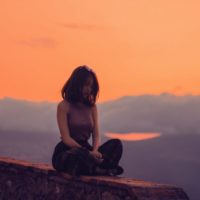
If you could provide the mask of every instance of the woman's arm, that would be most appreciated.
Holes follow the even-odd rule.
[[[92,113],[94,121],[94,128],[92,134],[93,151],[96,150],[98,150],[98,148],[100,144],[100,138],[99,131],[98,116],[98,110],[96,104],[95,104],[92,110]]]
[[[62,136],[63,143],[64,143],[69,146],[72,147],[83,147],[79,144],[72,138],[71,137],[69,133],[69,130],[67,122],[67,117],[68,107],[67,102],[64,102],[64,100],[60,102],[57,106],[57,121],[61,136]]]

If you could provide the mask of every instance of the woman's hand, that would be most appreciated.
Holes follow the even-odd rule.
[[[93,150],[89,152],[91,153],[90,154],[94,156],[96,158],[102,159],[103,156],[102,155],[98,150]]]
[[[104,160],[102,154],[97,150],[94,150],[90,151],[90,153],[95,159],[98,164],[101,164],[103,161]]]

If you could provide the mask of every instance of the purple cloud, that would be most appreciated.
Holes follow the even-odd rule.
[[[65,23],[61,25],[66,28],[73,29],[85,30],[94,31],[103,29],[103,27],[98,26],[91,24],[86,24],[72,23]]]
[[[32,47],[40,47],[51,48],[55,48],[57,45],[57,41],[53,39],[45,37],[41,37],[39,38],[34,38],[27,40],[20,40],[19,39],[18,44],[25,45]]]

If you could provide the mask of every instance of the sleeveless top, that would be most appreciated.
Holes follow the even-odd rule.
[[[83,105],[73,104],[69,103],[69,109],[67,115],[67,121],[69,129],[70,135],[72,138],[78,142],[84,142],[88,141],[90,137],[94,127],[94,123],[92,115],[92,107],[86,106],[88,105]],[[61,137],[60,137],[61,139],[63,138]]]

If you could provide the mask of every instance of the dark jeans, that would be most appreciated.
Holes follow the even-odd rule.
[[[83,175],[95,175],[95,168],[97,165],[101,168],[108,169],[112,168],[116,168],[118,165],[122,155],[123,147],[121,140],[116,138],[117,139],[110,139],[106,141],[106,142],[99,146],[98,151],[102,153],[103,158],[103,162],[99,163],[97,159],[89,153],[89,150],[92,150],[92,146],[90,145],[88,141],[80,142],[76,141],[82,146],[86,148],[84,148],[70,147],[63,143],[63,141],[60,141],[55,147],[52,158],[52,165],[57,171],[64,172],[69,172],[72,170],[76,169],[76,174]]]

